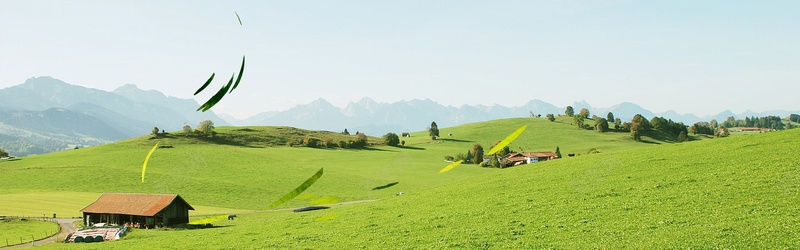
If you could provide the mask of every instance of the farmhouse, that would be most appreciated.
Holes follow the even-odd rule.
[[[95,223],[105,223],[118,225],[129,224],[135,227],[139,225],[146,228],[157,226],[170,226],[189,222],[188,210],[195,210],[185,200],[178,195],[156,194],[104,193],[93,203],[81,210],[85,225],[91,225]]]
[[[517,165],[535,163],[542,161],[550,160],[557,158],[556,154],[552,152],[523,152],[519,153],[509,153],[504,157],[514,163],[512,165]]]

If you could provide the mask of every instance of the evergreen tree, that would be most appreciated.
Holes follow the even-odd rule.
[[[473,159],[474,157],[473,163],[479,164],[480,163],[483,161],[484,150],[480,144],[474,144],[473,149],[474,154]]]
[[[345,135],[350,135],[349,131],[345,128],[343,132],[341,133]]]
[[[431,123],[429,130],[429,135],[431,136],[432,140],[436,140],[436,139],[439,135],[439,130],[437,125],[434,120],[434,122]]]
[[[560,148],[557,146],[555,153],[559,159],[560,158],[561,158]]]
[[[574,111],[573,107],[569,106],[567,106],[565,112],[566,115],[571,117],[572,116],[574,115]]]

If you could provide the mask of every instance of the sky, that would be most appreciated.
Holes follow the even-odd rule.
[[[202,104],[240,70],[242,56],[246,56],[246,67],[239,87],[211,110],[241,119],[266,111],[281,111],[322,97],[340,108],[367,96],[380,103],[429,98],[444,105],[489,105],[520,106],[535,98],[563,107],[583,99],[595,107],[606,107],[630,101],[655,112],[671,110],[703,116],[730,110],[734,112],[780,110],[800,110],[800,1],[433,1],[81,1],[0,0],[0,89],[24,83],[29,77],[50,76],[72,84],[111,91],[127,83],[181,98],[193,98]],[[202,94],[191,95],[215,72],[215,80]]]

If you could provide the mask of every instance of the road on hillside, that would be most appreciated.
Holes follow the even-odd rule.
[[[73,222],[80,220],[81,219],[67,218],[58,218],[54,220],[60,225],[61,229],[59,233],[53,236],[43,239],[32,242],[10,246],[0,248],[0,250],[27,247],[35,245],[39,245],[54,242],[58,239],[64,239],[69,234],[77,231],[77,226]],[[46,220],[41,218],[29,218],[31,219],[42,220]],[[51,221],[48,218],[47,221]]]

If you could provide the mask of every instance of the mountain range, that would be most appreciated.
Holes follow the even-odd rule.
[[[138,89],[135,85],[127,84],[111,92],[69,84],[51,77],[44,76],[27,79],[25,83],[0,90],[0,132],[3,136],[0,147],[14,155],[20,156],[53,152],[78,147],[92,146],[148,134],[155,127],[170,131],[181,130],[185,123],[195,128],[202,120],[213,120],[217,126],[231,125],[211,112],[195,112],[199,105],[195,100],[164,96],[160,91]]]
[[[400,133],[426,130],[434,120],[441,129],[467,123],[514,117],[528,117],[532,115],[564,114],[565,109],[537,99],[530,100],[526,104],[514,107],[477,105],[446,106],[429,99],[380,103],[366,97],[340,108],[321,98],[283,111],[268,111],[240,120],[224,114],[217,115],[213,111],[197,112],[198,103],[194,100],[169,97],[156,90],[142,90],[131,84],[124,85],[111,92],[69,84],[51,77],[32,77],[22,84],[0,90],[0,147],[14,155],[20,156],[53,152],[78,147],[92,146],[147,134],[155,127],[169,131],[179,131],[185,125],[196,127],[201,120],[212,120],[218,126],[234,125],[241,126],[289,126],[314,130],[362,132],[374,136],[380,136],[388,132]],[[800,111],[784,111],[780,110],[760,112],[748,111],[738,114],[726,110],[715,115],[700,117],[690,113],[680,114],[674,111],[655,113],[633,103],[625,102],[606,108],[594,107],[584,101],[571,104],[577,114],[583,107],[589,110],[590,114],[605,118],[608,111],[624,121],[630,121],[637,113],[649,118],[658,116],[690,124],[700,121],[724,120],[731,116],[741,119],[745,117],[775,115],[784,117]]]
[[[245,119],[239,120],[229,116],[223,116],[229,122],[237,126],[266,125],[294,126],[307,129],[337,131],[341,131],[346,128],[351,132],[364,132],[370,135],[379,136],[389,132],[409,132],[426,130],[433,120],[440,127],[449,127],[467,123],[514,117],[528,117],[532,115],[564,114],[566,107],[559,107],[537,99],[532,100],[521,106],[511,107],[496,105],[488,106],[482,105],[454,107],[442,105],[430,99],[403,101],[391,103],[379,103],[366,97],[357,102],[352,102],[343,108],[338,108],[321,98],[304,105],[298,105],[288,110],[279,112],[275,111],[264,112]],[[773,115],[784,117],[800,111],[783,111],[779,110],[762,112],[747,111],[739,114],[726,110],[715,115],[700,117],[690,113],[680,114],[672,110],[655,113],[633,103],[625,102],[606,108],[597,108],[584,101],[571,104],[576,114],[585,107],[593,115],[604,118],[610,112],[623,121],[630,121],[637,113],[649,118],[659,116],[689,125],[701,121],[710,121],[714,119],[722,121],[732,116],[738,119],[754,116],[759,117]]]

